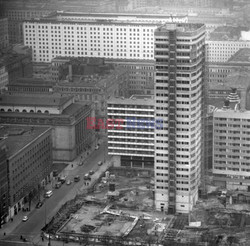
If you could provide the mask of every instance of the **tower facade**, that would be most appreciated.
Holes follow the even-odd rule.
[[[155,118],[162,121],[162,127],[155,129],[155,206],[157,210],[165,211],[169,213],[188,213],[196,202],[198,198],[198,189],[200,182],[202,158],[202,126],[204,83],[205,47],[205,26],[202,24],[180,24],[170,23],[156,29],[155,34]]]

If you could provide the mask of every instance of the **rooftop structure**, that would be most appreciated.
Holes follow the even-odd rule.
[[[104,14],[95,14],[57,11],[57,12],[48,16],[48,17],[26,21],[23,24],[25,44],[33,48],[33,62],[51,62],[52,59],[58,56],[83,57],[103,57],[101,58],[152,60],[154,57],[154,30],[159,26],[167,22],[187,22],[189,18],[185,17],[158,15]],[[45,29],[49,36],[45,33],[40,33],[38,38],[38,33],[35,32],[36,29]],[[48,44],[38,44],[41,37]],[[29,36],[31,32],[31,37]]]

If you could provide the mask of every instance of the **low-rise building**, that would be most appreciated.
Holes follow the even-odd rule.
[[[94,135],[91,130],[87,130],[87,118],[93,116],[94,116],[91,104],[82,102],[75,103],[73,96],[63,96],[54,94],[48,95],[28,94],[24,94],[20,96],[16,95],[2,95],[0,98],[0,123],[34,125],[39,125],[50,126],[54,129],[52,131],[53,153],[53,160],[59,160],[70,161],[76,158],[81,153],[88,150],[94,141]]]
[[[105,125],[108,133],[108,153],[112,158],[114,165],[126,168],[133,168],[154,169],[154,130],[156,125],[161,123],[159,122],[155,122],[154,113],[154,101],[153,96],[136,95],[129,98],[111,98],[108,102],[108,124]]]
[[[8,169],[8,173],[4,174],[8,176],[8,199],[9,203],[8,212],[8,219],[11,218],[21,210],[25,203],[29,203],[34,195],[38,193],[39,189],[49,181],[52,170],[52,131],[51,127],[47,127],[37,126],[38,127],[19,125],[1,125],[0,130],[0,137],[5,140],[6,146],[6,153]]]

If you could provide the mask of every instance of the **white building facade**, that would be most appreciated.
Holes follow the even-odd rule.
[[[153,96],[141,96],[137,95],[127,99],[121,98],[113,98],[108,101],[108,118],[111,123],[112,127],[108,127],[107,131],[108,133],[108,154],[112,156],[112,160],[115,166],[119,166],[127,168],[154,169],[154,131],[156,123],[154,119],[154,103]]]
[[[165,211],[169,213],[188,213],[196,202],[198,198],[198,187],[200,183],[202,152],[201,154],[202,134],[202,107],[203,101],[204,79],[205,47],[205,26],[202,24],[166,24],[155,31],[155,58],[156,62],[155,69],[155,117],[161,117],[163,120],[163,128],[159,129],[155,128],[155,206],[157,210]]]
[[[207,40],[206,43],[206,61],[209,62],[225,62],[240,49],[243,48],[250,48],[250,41],[236,40],[237,41],[231,40],[226,41],[222,40]]]
[[[56,14],[40,19],[34,19],[23,22],[24,44],[32,48],[33,52],[33,62],[49,62],[57,56],[80,57],[100,57],[120,59],[135,59],[152,60],[154,57],[154,30],[159,26],[166,22],[174,22],[172,21],[184,22],[188,21],[187,17],[173,17],[144,15],[138,16],[132,15],[96,14],[71,13],[57,12]]]
[[[216,184],[224,188],[231,190],[250,191],[250,111],[243,111],[231,109],[216,109],[213,114],[213,126],[214,130],[213,149],[213,174]]]

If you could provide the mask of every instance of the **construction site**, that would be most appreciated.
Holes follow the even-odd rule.
[[[58,212],[43,229],[43,236],[55,240],[60,240],[66,242],[72,241],[94,245],[157,245],[161,246],[170,245],[249,245],[250,239],[250,204],[248,198],[242,198],[242,194],[237,196],[231,193],[219,197],[217,189],[209,193],[206,199],[200,199],[192,211],[189,215],[172,215],[161,212],[156,212],[154,208],[154,185],[152,173],[148,172],[125,170],[117,168],[110,168],[85,192],[77,195],[73,200],[69,201],[62,206]]]

